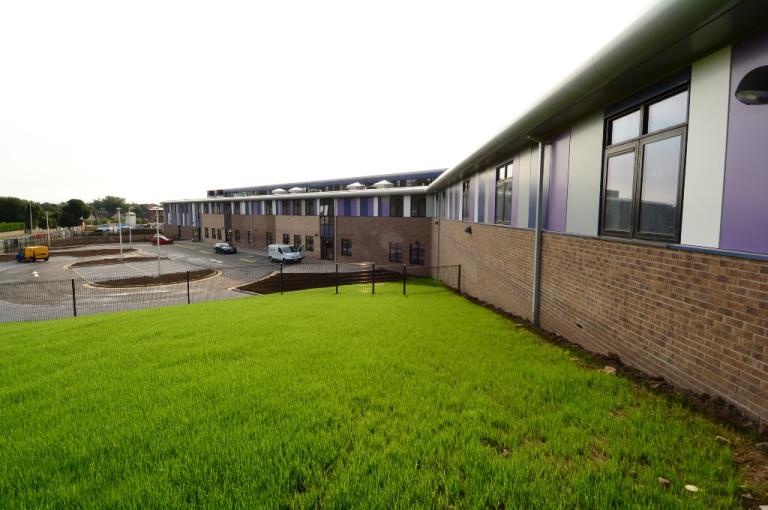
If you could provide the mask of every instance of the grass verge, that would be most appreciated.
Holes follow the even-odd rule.
[[[219,507],[422,507],[591,508],[619,507],[666,508],[737,508],[738,478],[730,447],[715,441],[724,428],[623,378],[580,367],[566,350],[550,344],[492,312],[447,292],[404,297],[396,293],[323,295],[310,292],[35,323],[0,325],[0,507],[206,506]],[[658,476],[670,480],[668,489],[659,485]],[[686,483],[699,487],[696,493],[685,491]]]

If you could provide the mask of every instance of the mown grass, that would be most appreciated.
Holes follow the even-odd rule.
[[[447,292],[404,297],[395,292],[379,295],[298,293],[38,323],[0,325],[0,507],[313,507],[361,507],[652,508],[735,508],[738,479],[729,448],[715,442],[719,426],[624,379],[579,366],[566,350],[546,343],[502,317]],[[669,490],[658,485],[658,475],[672,481]],[[699,486],[698,494],[684,491],[684,483]]]

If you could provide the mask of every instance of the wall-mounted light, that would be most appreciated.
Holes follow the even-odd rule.
[[[472,233],[472,228],[473,227],[469,226],[463,231],[466,233],[471,235]]]
[[[754,69],[747,73],[742,79],[736,89],[735,96],[739,101],[747,105],[763,105],[768,104],[768,66],[762,66]]]

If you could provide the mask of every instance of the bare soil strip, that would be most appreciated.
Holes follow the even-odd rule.
[[[157,261],[157,257],[151,256],[135,256],[137,257],[115,258],[108,258],[77,262],[70,265],[71,268],[82,267],[86,267],[110,265],[116,264],[153,261]],[[167,260],[167,257],[160,257],[161,260]]]
[[[124,288],[147,287],[183,283],[187,282],[187,275],[189,275],[189,281],[197,281],[212,277],[220,273],[212,268],[192,271],[163,274],[159,278],[155,276],[138,276],[92,283],[91,287],[112,288]]]

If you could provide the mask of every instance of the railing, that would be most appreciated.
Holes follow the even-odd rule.
[[[0,283],[0,322],[34,321],[94,314],[104,312],[124,311],[244,297],[259,294],[283,294],[289,297],[293,292],[333,294],[362,293],[374,296],[392,294],[410,295],[446,291],[451,288],[460,290],[460,266],[418,266],[358,264],[301,263],[296,265],[264,264],[202,268],[194,267],[186,271],[163,274],[159,280],[153,274],[110,279],[80,278],[61,280]]]

